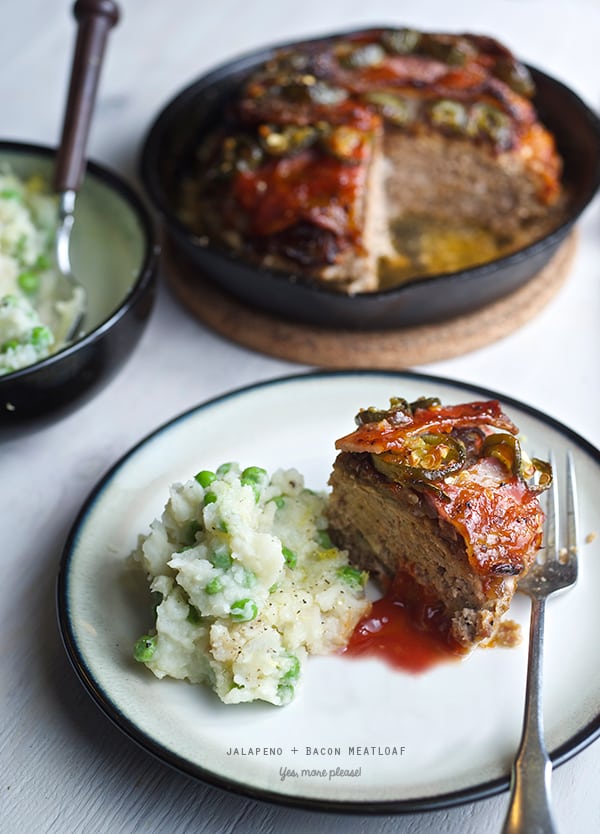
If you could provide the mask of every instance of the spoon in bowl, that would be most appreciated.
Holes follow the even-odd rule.
[[[56,239],[55,254],[60,280],[56,294],[55,316],[57,320],[54,327],[55,336],[59,341],[68,343],[78,335],[87,310],[87,292],[72,271],[70,256],[70,240],[75,218],[74,212],[77,193],[81,185],[85,168],[85,154],[102,62],[109,30],[119,21],[119,10],[114,0],[77,0],[73,8],[73,13],[78,23],[78,30],[60,143],[57,152],[54,173],[54,190],[59,194],[59,219]]]

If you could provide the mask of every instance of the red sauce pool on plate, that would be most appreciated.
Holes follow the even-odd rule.
[[[458,659],[466,654],[466,650],[450,637],[448,621],[442,616],[440,606],[425,598],[421,590],[408,576],[401,574],[396,577],[385,595],[373,603],[370,613],[359,622],[344,653],[351,656],[373,656],[380,657],[393,666],[412,673],[423,672],[441,662]]]

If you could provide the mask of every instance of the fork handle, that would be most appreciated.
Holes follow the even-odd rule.
[[[523,730],[519,750],[512,769],[511,778],[511,795],[509,807],[502,834],[557,834],[550,803],[550,785],[552,766],[543,741],[542,694],[542,662],[545,607],[545,599],[532,597],[531,602],[529,649]]]
[[[54,173],[54,187],[57,192],[72,191],[76,192],[80,186],[85,165],[85,152],[104,52],[108,34],[119,18],[118,6],[111,0],[77,0],[72,10],[78,23],[78,32],[72,64],[70,81],[61,137]]]

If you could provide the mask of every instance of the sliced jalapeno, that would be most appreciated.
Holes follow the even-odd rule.
[[[508,58],[499,58],[496,62],[492,71],[495,76],[504,82],[515,92],[528,98],[532,98],[535,93],[535,84],[527,68],[521,63]]]
[[[403,482],[439,481],[462,468],[466,459],[466,450],[464,444],[458,439],[447,434],[424,433],[407,439],[402,449],[371,456],[375,468],[389,480]]]
[[[390,400],[390,408],[385,410],[372,407],[365,409],[361,409],[355,417],[355,423],[360,426],[366,423],[375,422],[380,422],[384,420],[393,425],[405,425],[411,422],[414,411],[418,409],[429,409],[433,407],[442,405],[440,399],[436,397],[422,397],[410,403],[406,399],[399,397],[392,397]]]
[[[412,414],[409,403],[401,398],[392,398],[390,401],[391,407],[388,409],[379,409],[372,407],[360,410],[355,417],[355,422],[358,426],[368,423],[386,421],[395,425],[409,424],[412,419]]]
[[[416,400],[408,404],[408,406],[412,414],[416,409],[429,409],[433,407],[441,405],[441,400],[437,397],[421,397]],[[390,402],[394,404],[397,398],[392,398]]]
[[[384,91],[372,91],[365,94],[364,98],[369,104],[374,105],[380,114],[390,123],[400,127],[405,126],[414,121],[416,113],[416,108],[414,102],[402,96]]]
[[[486,437],[482,445],[481,452],[481,457],[492,456],[499,460],[505,467],[509,471],[514,475],[519,475],[521,472],[522,460],[520,443],[517,438],[512,435],[507,433],[497,432]]]
[[[535,472],[539,473],[538,482],[531,488],[537,492],[543,492],[551,486],[553,479],[553,471],[550,463],[534,457],[530,459]]]
[[[261,125],[258,132],[261,146],[268,155],[278,157],[291,155],[298,153],[311,145],[317,138],[318,134],[314,127],[289,125],[280,128],[276,128],[270,125]]]
[[[386,55],[384,48],[379,43],[367,43],[348,50],[339,56],[339,60],[343,67],[354,69],[361,69],[376,66],[382,63]]]
[[[316,104],[330,106],[334,106],[339,104],[348,98],[348,92],[344,89],[340,87],[335,87],[321,81],[317,81],[312,85],[308,87],[308,94],[311,101]]]
[[[466,39],[459,37],[454,38],[430,34],[423,34],[419,42],[419,52],[428,56],[434,59],[452,66],[464,66],[469,59],[473,57],[476,51],[474,48]]]
[[[421,38],[421,33],[413,29],[407,28],[403,28],[395,30],[389,30],[383,33],[381,37],[381,42],[387,51],[394,54],[403,55],[413,52],[417,47]]]
[[[467,111],[462,103],[449,99],[440,99],[429,107],[429,117],[432,123],[435,127],[451,129],[460,132],[465,132],[467,127]]]
[[[357,129],[349,126],[340,125],[325,133],[321,138],[321,144],[326,151],[337,159],[343,162],[353,161],[364,140],[363,133]]]
[[[223,144],[223,154],[222,171],[226,173],[233,169],[237,171],[255,171],[263,161],[263,156],[262,151],[258,143],[251,137],[244,135],[240,135],[236,137],[228,137]]]
[[[484,136],[489,138],[498,143],[505,143],[510,139],[511,131],[511,125],[509,117],[497,107],[482,103],[475,104],[469,114],[467,128],[467,134],[474,136]]]

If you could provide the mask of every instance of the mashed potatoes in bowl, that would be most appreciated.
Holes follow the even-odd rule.
[[[371,606],[364,591],[367,574],[349,566],[347,553],[333,546],[326,531],[325,496],[305,488],[302,475],[294,469],[276,471],[271,477],[263,468],[252,466],[243,469],[236,463],[228,463],[213,471],[203,470],[187,482],[171,485],[169,498],[160,519],[153,520],[148,533],[142,535],[132,557],[144,570],[157,600],[154,627],[137,641],[133,654],[159,678],[166,676],[210,685],[222,701],[229,704],[260,700],[283,706],[293,699],[307,655],[331,653],[344,647],[358,622]]]
[[[54,260],[54,245],[57,229],[57,199],[49,194],[43,178],[36,175],[23,180],[6,168],[0,171],[0,376],[28,366],[56,352],[65,344],[63,336],[83,305],[83,291],[77,287],[71,300],[65,301],[57,297],[58,276]]]

